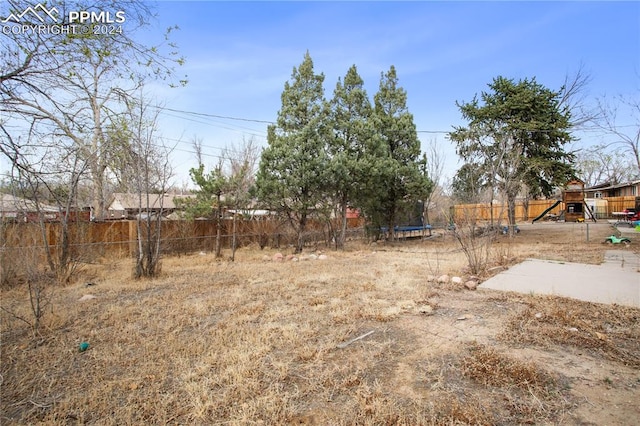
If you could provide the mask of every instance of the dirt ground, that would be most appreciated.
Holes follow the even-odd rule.
[[[24,289],[2,289],[2,365],[0,371],[0,423],[5,424],[298,424],[341,425],[498,424],[635,425],[640,417],[640,309],[466,288],[464,283],[470,279],[481,280],[528,257],[597,264],[608,247],[601,242],[614,231],[609,224],[589,224],[588,237],[586,224],[541,223],[520,225],[521,232],[513,239],[500,235],[491,246],[489,270],[480,277],[471,277],[462,251],[452,234],[437,230],[430,239],[372,244],[351,241],[345,251],[312,248],[293,260],[286,249],[240,248],[234,262],[215,260],[210,253],[164,259],[162,276],[152,281],[131,281],[129,261],[111,261],[87,266],[78,282],[54,291],[51,305],[36,337],[28,328],[29,304]],[[630,250],[638,251],[640,239],[634,235]],[[444,275],[463,278],[460,283],[443,279]],[[89,350],[79,352],[80,342],[89,342]],[[283,261],[273,261],[277,252],[284,254]]]

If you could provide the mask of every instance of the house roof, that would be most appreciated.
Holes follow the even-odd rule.
[[[0,194],[0,212],[38,212],[38,206],[35,201],[23,198],[13,196],[12,194]],[[56,207],[40,203],[39,210],[43,212],[57,212],[60,210]]]
[[[612,185],[609,183],[601,184],[586,188],[585,187],[585,191],[604,190],[616,189],[619,188],[628,187],[640,184],[640,180],[636,180],[634,181]]]
[[[269,210],[261,209],[240,209],[238,210],[234,209],[230,209],[229,208],[228,213],[232,214],[236,214],[237,213],[242,215],[251,216],[264,216],[269,215],[274,213]]]
[[[138,210],[140,207],[140,196],[136,193],[114,193],[112,199],[107,208],[107,210],[114,210],[118,211],[125,210]],[[177,207],[174,200],[179,198],[183,199],[194,198],[194,195],[172,194],[168,194],[148,194],[149,200],[149,207],[159,209],[162,207],[164,209],[176,209]],[[142,194],[142,206],[146,208],[147,201],[146,200],[147,194]]]

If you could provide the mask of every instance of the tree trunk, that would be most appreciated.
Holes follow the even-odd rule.
[[[217,194],[217,201],[216,224],[216,235],[215,258],[221,258],[221,210],[220,206],[221,198],[221,194]]]
[[[387,237],[389,241],[394,241],[395,239],[395,228],[396,210],[395,205],[394,207],[390,209],[387,219],[388,233],[388,237]]]
[[[347,205],[346,200],[343,200],[341,204],[341,226],[340,231],[338,236],[337,247],[340,249],[344,249],[345,242],[346,238],[347,218]]]
[[[307,215],[303,214],[298,222],[298,229],[297,242],[295,250],[295,253],[298,254],[302,252],[304,245],[304,233],[306,229],[307,219]]]
[[[516,195],[509,193],[507,196],[508,214],[509,234],[512,238],[515,234],[515,230],[516,220],[515,214],[516,202]]]
[[[493,204],[494,198],[493,194],[493,190],[492,188],[490,203],[490,225],[492,229],[494,225],[494,213]]]
[[[235,255],[237,243],[237,213],[238,209],[236,207],[236,212],[233,217],[233,221],[232,240],[232,250],[231,261],[235,261]]]

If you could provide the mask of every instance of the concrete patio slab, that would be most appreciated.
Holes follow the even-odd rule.
[[[629,250],[608,250],[605,255],[605,261],[600,265],[593,265],[533,259],[528,259],[493,277],[481,284],[479,288],[532,294],[555,295],[586,301],[600,303],[611,303],[640,308],[640,258]]]

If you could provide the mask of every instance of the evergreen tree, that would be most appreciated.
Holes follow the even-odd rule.
[[[354,64],[348,71],[344,78],[344,82],[339,80],[334,91],[334,96],[330,104],[331,108],[331,123],[333,130],[333,137],[329,139],[328,151],[330,156],[331,190],[338,208],[338,216],[340,220],[340,230],[336,242],[338,247],[343,247],[345,240],[347,220],[346,216],[348,207],[356,207],[367,191],[367,174],[371,173],[371,164],[376,152],[380,152],[380,145],[371,118],[373,109],[364,87],[364,83]]]
[[[204,165],[202,164],[197,168],[190,169],[190,175],[192,180],[198,187],[196,200],[190,201],[186,201],[188,214],[192,217],[196,217],[200,216],[209,217],[214,216],[216,223],[216,236],[215,253],[216,257],[221,257],[221,225],[223,201],[223,195],[230,191],[230,185],[228,177],[223,174],[222,167],[222,162],[207,174],[204,173]],[[213,208],[215,205],[215,213]]]
[[[471,204],[480,202],[480,196],[484,188],[486,188],[487,184],[484,180],[481,166],[477,164],[466,163],[458,170],[453,178],[451,186],[452,186],[453,196],[458,202]]]
[[[431,189],[431,182],[425,171],[424,159],[420,158],[421,148],[413,118],[406,105],[407,97],[406,91],[399,86],[395,68],[391,66],[390,70],[382,75],[378,92],[374,98],[374,123],[377,135],[380,139],[383,147],[382,155],[376,158],[369,175],[369,182],[375,186],[370,188],[375,191],[366,198],[364,209],[373,225],[377,227],[383,225],[388,226],[390,238],[394,238],[393,230],[401,213],[407,208],[413,208],[417,200],[424,200]]]
[[[549,89],[532,80],[526,79],[518,82],[498,76],[489,86],[492,92],[481,92],[482,106],[476,95],[472,102],[458,105],[463,117],[469,121],[468,127],[458,127],[448,135],[452,141],[457,144],[457,152],[466,162],[480,165],[486,181],[501,190],[507,200],[509,223],[513,229],[515,222],[515,199],[525,183],[533,196],[543,195],[550,196],[556,186],[562,186],[575,175],[572,165],[573,155],[564,151],[564,145],[572,140],[569,130],[571,124],[569,108],[562,106],[560,94]]]
[[[294,67],[290,82],[286,82],[281,98],[282,106],[279,112],[276,125],[269,126],[267,140],[268,146],[263,150],[256,179],[258,197],[269,207],[285,215],[297,233],[296,253],[302,252],[304,234],[308,220],[321,207],[326,198],[328,167],[326,148],[328,136],[328,109],[323,87],[324,75],[314,73],[313,62],[308,52],[298,69]]]

